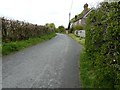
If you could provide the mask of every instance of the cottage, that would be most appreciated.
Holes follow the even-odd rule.
[[[84,9],[80,14],[76,15],[75,16],[75,17],[71,19],[69,25],[69,30],[70,28],[74,30],[70,31],[71,32],[73,32],[75,29],[75,32],[73,33],[76,35],[81,37],[85,37],[85,30],[82,30],[78,29],[79,26],[84,26],[86,23],[85,22],[88,15],[93,9],[94,8],[89,9],[91,8],[88,8],[88,4],[87,3],[84,5]],[[77,27],[77,29],[74,27],[78,26]],[[76,30],[77,30],[78,30],[77,32]],[[81,27],[81,29],[82,29],[82,28]]]
[[[94,9],[93,8],[89,9],[91,8],[88,8],[88,4],[87,3],[84,5],[84,9],[79,15],[75,15],[75,17],[71,19],[70,23],[72,28],[73,25],[85,25],[85,20],[90,12]]]

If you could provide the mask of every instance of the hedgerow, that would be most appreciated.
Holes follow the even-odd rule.
[[[15,20],[11,20],[5,19],[3,16],[1,19],[0,17],[2,24],[2,41],[5,42],[17,41],[21,40],[25,40],[31,38],[40,36],[52,33],[53,32],[54,32],[53,28],[50,28],[46,26],[36,25],[38,24],[33,24],[21,21]]]
[[[85,43],[87,58],[88,56],[91,63],[91,67],[93,67],[93,71],[95,72],[95,77],[97,79],[92,82],[94,87],[104,88],[108,87],[109,88],[115,88],[119,89],[120,87],[120,29],[119,20],[120,15],[119,11],[120,7],[120,4],[117,2],[110,3],[104,2],[105,3],[101,3],[99,7],[91,12],[88,17],[86,23],[86,39]]]

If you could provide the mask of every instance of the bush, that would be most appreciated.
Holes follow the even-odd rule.
[[[52,33],[53,31],[54,33],[54,29],[50,27],[38,25],[36,24],[37,25],[33,24],[24,22],[16,20],[10,20],[3,18],[1,18],[2,24],[2,41],[5,42],[17,41],[22,40],[27,40],[27,39],[40,36]]]
[[[81,25],[77,25],[73,26],[74,30],[83,30],[83,26]]]
[[[56,28],[57,32],[61,33],[65,32],[65,27],[63,26],[58,26],[57,30]]]
[[[120,13],[119,14],[118,8],[120,8],[120,6],[117,2],[109,3],[105,2],[100,4],[100,7],[95,10],[92,11],[89,15],[86,22],[86,42],[85,40],[86,48],[86,53],[88,56],[90,61],[91,61],[93,68],[94,66],[94,71],[96,75],[96,78],[97,80],[93,82],[95,87],[105,87],[116,88],[120,88],[120,72],[119,74],[120,68],[120,26],[118,25]]]
[[[70,30],[71,34],[72,33],[76,30],[83,30],[85,28],[81,25],[73,25],[71,29]]]

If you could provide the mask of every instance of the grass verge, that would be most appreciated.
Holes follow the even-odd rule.
[[[73,34],[68,34],[70,37],[82,45],[83,45],[83,48],[81,53],[80,54],[80,59],[79,63],[80,67],[79,65],[80,69],[79,68],[80,72],[80,82],[82,86],[80,87],[83,88],[94,88],[94,83],[92,83],[96,80],[95,76],[96,78],[93,67],[92,68],[92,64],[88,57],[86,53],[85,49],[84,45],[85,47],[85,39],[81,39]]]
[[[2,44],[0,44],[0,58],[2,55]]]
[[[93,82],[97,80],[96,77],[95,73],[94,72],[94,68],[92,67],[92,63],[89,59],[86,53],[85,48],[84,48],[80,54],[80,65],[79,63],[80,67],[80,77],[81,81],[80,79],[82,87],[83,88],[94,88],[94,83]]]
[[[84,46],[85,44],[85,39],[83,38],[78,37],[73,34],[68,34],[70,37],[79,43]]]
[[[30,46],[37,44],[50,39],[55,36],[57,35],[55,33],[51,33],[51,34],[44,35],[39,37],[33,38],[29,38],[28,40],[14,41],[16,42],[3,43],[2,46],[2,55],[7,55],[13,52],[18,51],[27,47]]]

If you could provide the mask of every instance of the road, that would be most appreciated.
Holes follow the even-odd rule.
[[[62,34],[57,34],[57,36],[48,41],[30,47],[13,54],[6,56],[5,55],[2,59],[2,84],[3,88],[78,88],[80,87],[79,74],[79,63],[80,51],[82,50],[82,46],[80,45],[76,42],[66,35]]]

